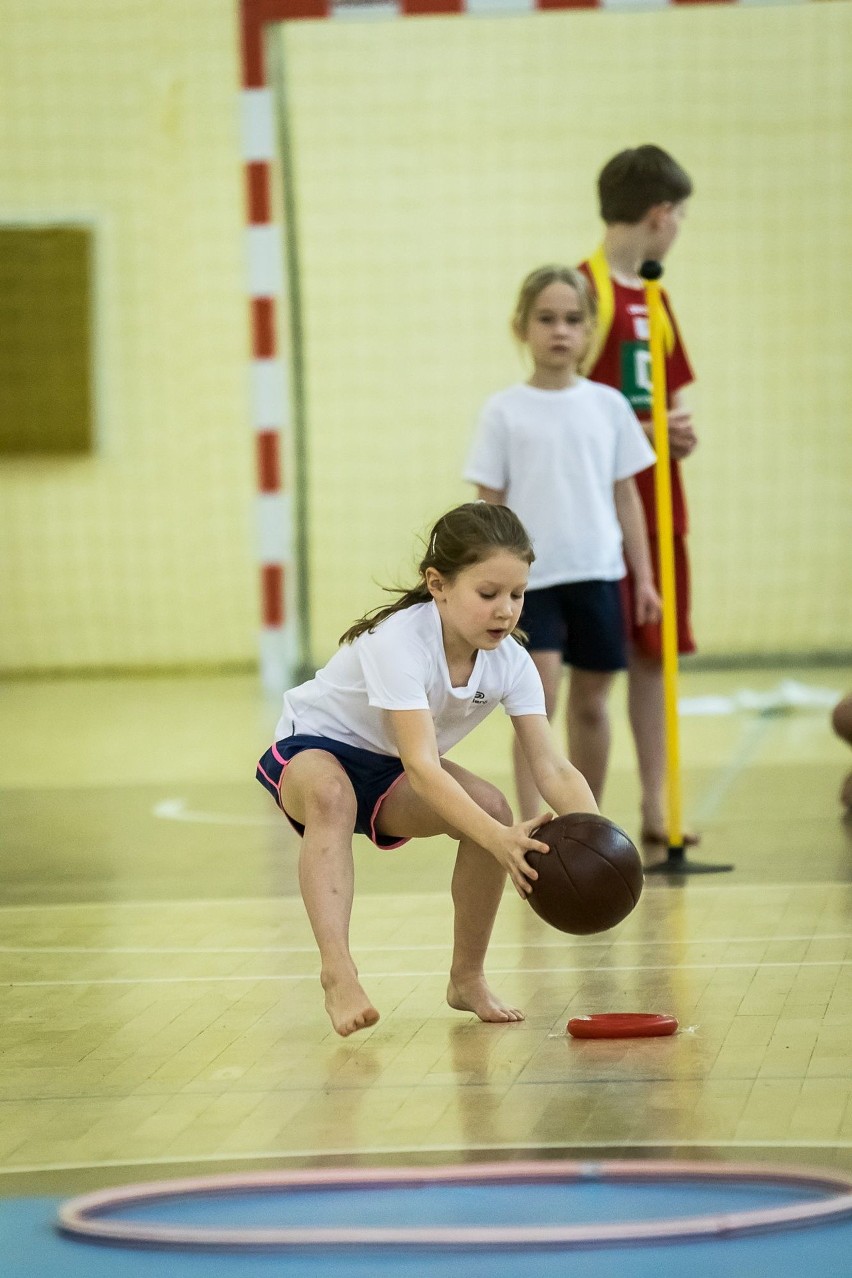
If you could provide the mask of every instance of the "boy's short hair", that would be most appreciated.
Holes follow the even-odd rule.
[[[692,195],[692,182],[685,170],[665,150],[649,144],[623,150],[609,160],[599,174],[598,189],[601,217],[606,224],[621,222],[632,224],[639,222],[653,206],[666,202],[679,203]]]

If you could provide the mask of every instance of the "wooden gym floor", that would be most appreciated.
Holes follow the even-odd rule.
[[[353,945],[366,987],[383,1014],[378,1027],[344,1041],[333,1035],[322,1009],[315,952],[295,883],[297,840],[253,778],[254,760],[266,746],[277,715],[250,677],[16,682],[4,688],[0,872],[5,888],[0,924],[0,1195],[69,1193],[101,1185],[214,1171],[331,1164],[436,1163],[515,1157],[698,1157],[852,1167],[850,889],[852,829],[836,797],[852,755],[831,733],[827,706],[804,704],[852,688],[852,670],[683,673],[680,690],[693,711],[681,720],[686,811],[705,836],[694,861],[735,863],[734,872],[684,880],[650,877],[636,912],[611,934],[571,939],[549,930],[514,894],[507,893],[496,927],[489,970],[494,985],[526,1009],[526,1022],[499,1028],[451,1011],[443,1001],[449,951],[451,844],[437,839],[383,854],[359,837]],[[681,1032],[669,1039],[581,1044],[564,1035],[568,1016],[599,1011],[654,1011],[677,1015]],[[605,811],[636,836],[636,784],[620,688],[613,697],[614,752]],[[509,788],[507,723],[497,714],[453,756]]]

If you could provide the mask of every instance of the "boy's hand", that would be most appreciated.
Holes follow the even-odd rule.
[[[668,425],[669,447],[671,457],[676,460],[680,460],[690,455],[697,445],[697,437],[693,428],[691,411],[685,409],[673,409],[668,412]]]
[[[662,615],[662,601],[652,581],[648,580],[644,582],[637,582],[635,586],[635,619],[638,626],[660,623]]]
[[[553,813],[547,813],[540,816],[509,827],[503,827],[490,849],[497,860],[507,871],[518,894],[524,901],[532,890],[532,882],[539,876],[526,861],[525,852],[534,851],[546,853],[550,850],[547,845],[530,837],[531,832],[552,819]]]

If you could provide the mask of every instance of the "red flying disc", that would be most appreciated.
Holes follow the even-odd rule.
[[[653,1014],[625,1013],[612,1013],[608,1014],[597,1014],[573,1018],[567,1022],[567,1032],[576,1038],[616,1038],[665,1036],[674,1034],[678,1027],[678,1020],[672,1016]]]

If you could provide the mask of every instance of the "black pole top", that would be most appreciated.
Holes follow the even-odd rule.
[[[663,267],[661,263],[655,260],[645,260],[639,269],[639,273],[642,278],[649,281],[655,281],[661,278],[663,274]]]

